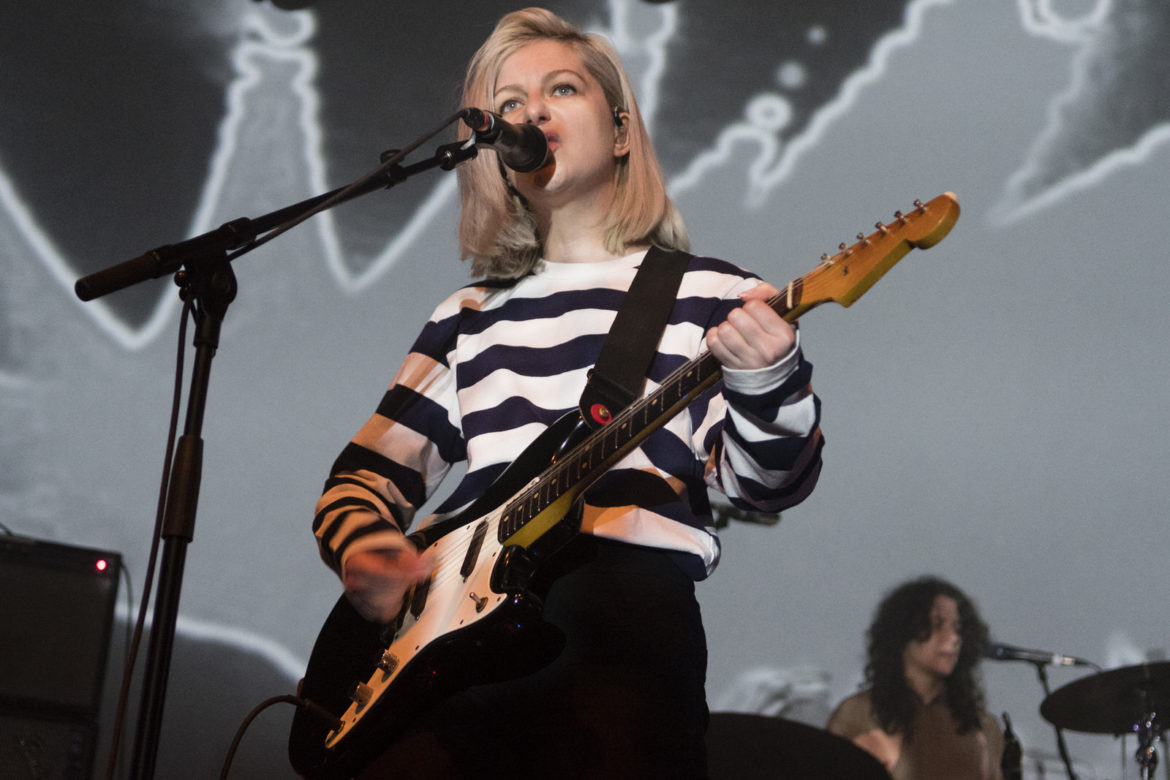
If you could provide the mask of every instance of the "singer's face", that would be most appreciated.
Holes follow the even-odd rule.
[[[517,124],[534,124],[545,133],[554,164],[534,173],[515,175],[516,186],[531,201],[552,205],[581,197],[602,197],[612,194],[617,158],[626,153],[624,132],[619,132],[601,85],[586,69],[580,56],[572,46],[545,39],[526,45],[504,60],[496,82],[493,108],[508,121]]]
[[[915,670],[942,679],[950,676],[957,663],[961,646],[961,626],[957,602],[948,596],[938,595],[934,600],[930,613],[931,634],[924,640],[912,640],[905,648],[903,658],[908,675]]]

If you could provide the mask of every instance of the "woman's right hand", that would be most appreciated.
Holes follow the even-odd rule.
[[[420,552],[410,545],[403,548],[363,550],[355,553],[346,560],[343,581],[346,596],[357,611],[368,620],[385,623],[394,619],[402,609],[404,596],[409,587],[428,578],[434,569],[433,557],[425,552]]]

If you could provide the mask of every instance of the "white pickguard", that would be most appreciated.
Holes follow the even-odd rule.
[[[408,609],[401,626],[386,649],[383,658],[388,664],[388,669],[376,668],[341,717],[341,726],[327,735],[326,747],[331,749],[337,746],[370,710],[374,708],[412,661],[436,640],[488,617],[508,596],[492,590],[490,581],[493,569],[503,549],[498,540],[498,527],[503,510],[503,505],[476,521],[464,525],[442,536],[427,549],[436,559],[425,606],[416,618]],[[486,531],[473,569],[465,579],[461,572],[476,529],[486,523]]]

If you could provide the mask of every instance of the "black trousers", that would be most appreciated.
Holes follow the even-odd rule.
[[[705,700],[706,644],[693,582],[665,552],[582,536],[566,556],[574,564],[552,582],[545,601],[544,618],[565,633],[566,647],[552,663],[526,678],[474,687],[445,700],[399,738],[361,777],[406,780],[498,777],[544,779],[626,778],[683,780],[706,777],[704,737],[708,714]]]

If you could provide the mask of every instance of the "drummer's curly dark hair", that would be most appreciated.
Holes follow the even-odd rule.
[[[980,729],[980,714],[984,707],[984,696],[976,668],[988,644],[988,628],[979,615],[975,605],[961,590],[949,582],[933,576],[925,576],[898,586],[886,596],[877,608],[868,633],[866,679],[870,685],[873,714],[882,728],[889,734],[901,733],[907,741],[912,738],[912,725],[916,694],[910,689],[905,678],[903,652],[911,640],[924,641],[933,633],[930,612],[936,597],[942,595],[954,599],[958,605],[961,643],[960,653],[953,673],[947,678],[943,695],[961,734]]]

